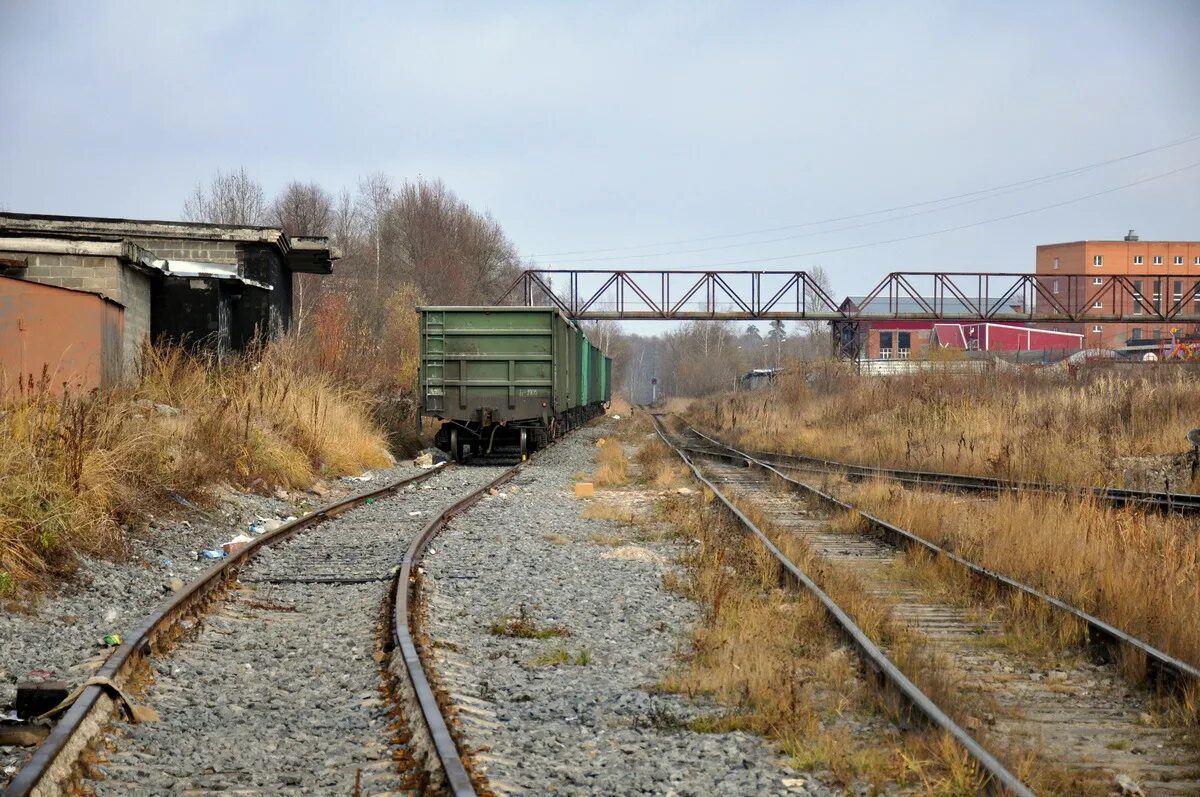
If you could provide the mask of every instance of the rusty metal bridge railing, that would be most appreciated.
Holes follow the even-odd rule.
[[[863,295],[838,301],[805,271],[591,270],[532,269],[524,271],[494,303],[556,307],[571,318],[582,320],[620,319],[699,320],[710,319],[852,321],[899,319],[918,320],[1200,324],[1200,269],[1190,274],[1044,274],[988,272],[891,272]]]

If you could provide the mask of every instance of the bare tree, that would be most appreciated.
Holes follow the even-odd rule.
[[[383,228],[385,216],[393,201],[394,189],[390,178],[384,173],[375,173],[359,180],[357,203],[355,207],[360,221],[368,232],[374,247],[374,290],[377,297],[382,288],[383,252]]]
[[[293,181],[287,185],[271,206],[272,221],[281,227],[288,236],[310,236],[329,235],[334,222],[335,213],[333,197],[324,189],[316,183],[304,183]]]
[[[279,225],[288,236],[311,235],[329,235],[335,219],[333,197],[316,183],[303,183],[295,181],[289,183],[271,205],[270,214],[272,222]],[[293,279],[295,331],[302,334],[309,313],[324,286],[322,276],[313,274],[295,273]]]
[[[384,264],[390,276],[413,281],[425,296],[440,296],[446,301],[461,303],[489,303],[503,284],[513,279],[520,268],[519,255],[497,222],[489,215],[474,211],[439,180],[406,182],[399,190],[383,222],[382,239],[390,257]]]
[[[804,359],[819,359],[827,355],[831,348],[831,330],[828,322],[818,321],[804,321],[799,323],[804,333],[800,354]],[[832,281],[823,266],[816,266],[807,272],[812,282],[820,291],[806,285],[805,290],[805,305],[809,312],[825,310],[825,304],[820,292],[832,298]]]
[[[621,328],[620,323],[614,320],[596,320],[583,323],[584,330],[589,340],[607,355],[611,354],[621,334]]]
[[[268,218],[268,208],[262,186],[248,175],[243,167],[236,171],[226,172],[218,171],[208,186],[198,183],[192,195],[184,202],[183,211],[184,219],[190,221],[234,225],[261,226]]]
[[[782,319],[777,319],[770,322],[768,334],[768,341],[775,346],[775,366],[778,367],[782,364],[782,352],[783,344],[787,337],[785,323]]]

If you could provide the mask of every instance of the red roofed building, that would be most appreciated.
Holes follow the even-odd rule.
[[[937,322],[933,326],[931,346],[980,351],[1075,350],[1082,348],[1084,334],[1057,331],[1017,325],[988,322],[972,323]]]

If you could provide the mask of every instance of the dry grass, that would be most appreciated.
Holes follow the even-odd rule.
[[[626,399],[617,395],[613,395],[607,413],[609,416],[618,415],[624,420],[629,419],[632,414],[632,407]]]
[[[490,630],[492,635],[528,639],[545,639],[568,636],[568,630],[561,626],[541,626],[533,618],[525,604],[520,605],[517,616],[503,616],[492,623]]]
[[[656,435],[639,448],[634,457],[634,461],[638,465],[642,483],[661,489],[670,489],[690,481],[690,473],[677,456]]]
[[[618,506],[599,501],[594,501],[587,504],[580,516],[587,519],[607,520],[627,524],[633,522],[634,514],[633,509]]]
[[[219,365],[183,355],[179,349],[147,349],[141,378],[136,384],[105,394],[53,396],[46,383],[22,385],[15,393],[0,398],[0,590],[38,586],[49,577],[69,572],[75,552],[115,556],[124,550],[126,528],[137,523],[146,510],[175,494],[201,498],[209,486],[219,483],[265,491],[278,487],[306,487],[319,477],[331,477],[389,464],[382,435],[369,419],[364,398],[335,384],[330,377],[299,367],[287,342]]]
[[[679,670],[665,678],[659,687],[684,694],[714,696],[728,712],[697,730],[748,729],[777,740],[796,768],[819,771],[843,786],[862,782],[878,789],[892,783],[921,787],[929,793],[974,795],[979,787],[979,776],[957,748],[936,735],[904,733],[868,720],[869,716],[892,708],[858,673],[854,660],[830,628],[824,608],[811,596],[779,588],[779,566],[763,547],[754,544],[721,515],[697,501],[667,495],[661,513],[698,544],[688,553],[686,576],[673,576],[668,584],[706,607],[706,619],[694,635],[692,653]],[[860,621],[879,635],[889,629],[885,615],[862,604]],[[811,559],[794,538],[791,554],[804,562]]]
[[[1168,465],[1174,490],[1189,489],[1190,473],[1178,460],[1189,451],[1184,433],[1200,424],[1200,391],[1189,369],[1165,368],[1140,377],[1103,372],[1072,377],[1006,372],[965,375],[934,372],[898,377],[861,377],[836,363],[825,367],[798,368],[786,375],[774,389],[728,395],[693,403],[688,417],[730,439],[751,447],[784,450],[831,459],[901,467],[916,467],[1065,483],[1126,484],[1164,489],[1163,475],[1154,469]],[[1158,457],[1152,464],[1124,459]]]
[[[624,452],[624,446],[620,440],[615,438],[603,438],[598,443],[597,461],[598,465],[593,480],[596,485],[602,487],[614,487],[623,485],[628,482],[629,461]]]
[[[1200,628],[1194,620],[1200,613],[1200,539],[1195,522],[1180,517],[1151,515],[1067,496],[1004,494],[991,501],[942,493],[906,490],[894,484],[876,481],[833,488],[855,504],[982,565],[1013,576],[1097,616],[1192,664],[1200,665]],[[1081,638],[1079,623],[1025,601],[1014,612],[1026,625],[1011,637],[1032,647],[1051,649]]]

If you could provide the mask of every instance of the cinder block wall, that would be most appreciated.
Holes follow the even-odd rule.
[[[150,333],[151,282],[149,276],[122,264],[117,258],[80,255],[60,255],[13,253],[0,254],[26,259],[27,265],[25,269],[8,272],[8,276],[54,286],[97,293],[124,306],[123,373],[128,377],[134,375],[140,363],[141,350]]]
[[[234,265],[239,263],[239,246],[236,242],[131,237],[138,245],[151,251],[161,258],[208,262]]]

